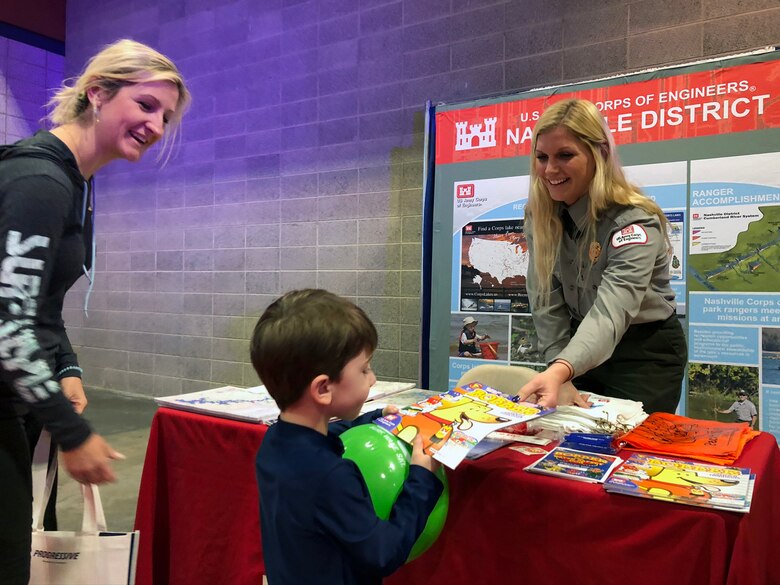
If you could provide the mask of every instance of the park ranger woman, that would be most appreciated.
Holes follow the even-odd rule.
[[[531,187],[525,223],[530,259],[527,284],[540,350],[549,366],[518,391],[522,399],[535,393],[540,403],[549,406],[573,402],[583,404],[576,390],[641,401],[646,412],[674,412],[678,403],[687,356],[686,340],[676,314],[675,296],[669,284],[670,243],[667,234],[667,221],[657,204],[628,183],[618,162],[610,130],[593,102],[574,99],[557,102],[543,113],[534,129],[532,142]]]

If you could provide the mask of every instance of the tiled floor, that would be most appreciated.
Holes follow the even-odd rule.
[[[126,456],[126,460],[115,462],[115,469],[118,479],[117,483],[101,486],[100,491],[109,530],[124,531],[133,529],[138,492],[151,421],[158,405],[150,398],[133,398],[105,391],[88,392],[89,404],[84,414],[95,430],[109,442],[113,448]],[[63,530],[79,530],[81,526],[82,510],[81,492],[77,484],[61,468],[57,508],[59,528]]]

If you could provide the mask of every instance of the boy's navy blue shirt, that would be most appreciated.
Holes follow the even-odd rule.
[[[256,458],[256,471],[260,495],[263,556],[270,585],[380,585],[383,578],[403,565],[444,488],[441,482],[432,472],[412,464],[407,479],[387,521],[377,517],[366,485],[356,464],[342,457],[344,449],[338,434],[353,426],[368,423],[382,414],[379,409],[350,422],[332,423],[327,437],[313,429],[279,420],[266,433]]]

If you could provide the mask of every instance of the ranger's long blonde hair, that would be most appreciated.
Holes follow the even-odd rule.
[[[595,173],[589,188],[589,207],[585,237],[580,239],[580,254],[584,254],[584,248],[594,239],[596,222],[604,211],[613,206],[636,206],[658,216],[663,230],[668,222],[659,206],[626,180],[616,154],[614,140],[605,120],[593,102],[579,99],[570,99],[557,102],[544,111],[533,130],[531,156],[535,156],[538,137],[558,127],[565,127],[589,150],[595,160]],[[552,199],[543,178],[536,175],[536,166],[532,160],[530,167],[530,187],[529,202],[526,208],[526,219],[531,222],[534,244],[532,261],[538,282],[538,297],[531,302],[544,306],[549,303],[553,270],[558,259],[563,228],[556,210],[556,203]]]

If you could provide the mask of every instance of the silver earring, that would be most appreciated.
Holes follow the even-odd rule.
[[[93,117],[96,123],[100,123],[100,108],[97,104],[93,104]]]

